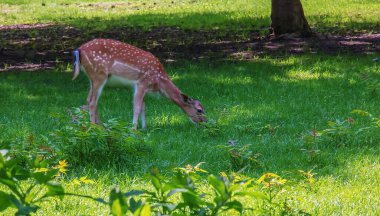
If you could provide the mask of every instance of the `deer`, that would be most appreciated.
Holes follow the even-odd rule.
[[[97,108],[98,102],[104,87],[108,83],[115,81],[120,83],[124,86],[133,86],[134,91],[133,104],[133,122],[132,120],[133,129],[137,130],[139,117],[141,118],[141,128],[146,129],[146,123],[144,97],[147,93],[156,92],[167,97],[184,111],[193,123],[207,122],[204,109],[200,101],[192,98],[181,92],[172,81],[169,77],[159,59],[149,52],[129,44],[119,41],[111,39],[94,39],[83,44],[73,52],[74,58],[73,71],[73,81],[77,78],[82,70],[90,80],[90,88],[86,102],[88,106],[84,106],[89,110],[90,119],[91,123],[100,124]]]

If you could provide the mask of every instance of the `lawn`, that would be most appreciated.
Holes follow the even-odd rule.
[[[379,54],[366,52],[365,48],[358,49],[362,54],[339,53],[327,54],[320,50],[298,55],[278,54],[264,54],[240,60],[207,56],[205,51],[199,60],[179,58],[174,61],[163,61],[164,66],[175,84],[186,94],[201,101],[210,122],[200,125],[193,124],[177,106],[163,96],[149,95],[145,97],[147,130],[131,131],[133,94],[131,89],[106,87],[99,102],[99,113],[105,127],[88,126],[88,116],[80,117],[75,110],[85,104],[90,84],[83,73],[72,82],[72,64],[59,62],[70,48],[86,38],[113,35],[124,38],[126,28],[136,33],[128,42],[154,48],[157,41],[174,45],[165,53],[171,58],[171,52],[196,52],[200,45],[207,45],[207,41],[192,41],[191,35],[206,32],[201,38],[218,43],[249,38],[252,32],[266,33],[270,24],[270,1],[226,0],[173,0],[114,1],[108,0],[58,0],[54,1],[36,0],[2,0],[0,4],[0,32],[6,25],[35,24],[56,24],[63,28],[32,28],[26,33],[6,27],[0,44],[12,44],[10,51],[46,51],[47,59],[56,59],[56,69],[28,71],[9,71],[0,73],[0,149],[9,149],[12,156],[21,160],[24,168],[33,167],[27,161],[51,150],[45,157],[49,157],[49,168],[66,158],[68,165],[66,173],[54,179],[63,186],[66,193],[79,194],[109,200],[111,189],[118,188],[124,192],[143,189],[154,190],[148,174],[155,166],[165,178],[170,178],[176,168],[203,163],[200,167],[209,173],[200,173],[198,189],[201,198],[211,203],[213,190],[210,175],[223,176],[233,174],[237,179],[250,180],[258,198],[242,197],[237,198],[245,208],[242,215],[279,215],[283,211],[296,215],[380,215],[380,144],[379,128],[380,77]],[[363,33],[369,36],[380,31],[380,4],[375,0],[302,0],[307,19],[314,30],[324,33],[342,34]],[[41,203],[36,215],[110,215],[110,207],[88,198],[66,195],[62,201],[57,198]],[[151,38],[147,41],[137,41],[145,31],[157,27],[160,36],[166,28],[183,38]],[[1,212],[6,202],[5,193],[11,192],[5,187],[4,172],[0,171],[0,213],[9,216],[16,212],[14,207]],[[286,179],[271,190],[260,182],[260,177],[268,173],[274,173]],[[59,36],[65,29],[62,25],[80,30],[64,38]],[[118,146],[110,152],[99,152],[102,142]],[[269,196],[276,194],[270,204],[258,196],[259,192]],[[28,191],[33,193],[29,200],[46,192],[46,188],[40,191]],[[128,126],[110,129],[110,125],[125,122]],[[28,179],[19,186],[25,191],[32,181]],[[177,202],[182,198],[176,193],[168,201]],[[242,45],[233,52],[251,51]],[[238,215],[238,211],[230,210],[221,215]],[[178,211],[173,215],[191,214],[187,208],[184,212]],[[49,46],[44,50],[36,49],[40,43]],[[50,35],[58,35],[59,41],[51,40]],[[25,55],[28,62],[39,62]],[[31,169],[36,177],[41,170]],[[50,52],[58,47],[64,52]],[[236,201],[230,205],[238,208]],[[77,140],[90,138],[82,143]],[[0,62],[6,68],[9,64]]]
[[[22,0],[17,1],[11,0],[3,0],[0,4],[0,23],[5,25],[20,24],[49,23],[65,24],[88,31],[97,30],[111,30],[118,27],[131,27],[147,29],[154,27],[169,26],[179,27],[183,29],[218,29],[230,31],[245,30],[265,31],[270,24],[270,1],[262,0],[249,1],[245,0],[204,0],[200,1],[186,0],[179,1],[165,0],[154,1],[150,0],[137,1],[87,0],[68,0],[46,1],[34,0],[30,1]],[[370,0],[363,1],[355,0],[309,0],[303,2],[305,13],[312,27],[321,32],[351,32],[372,31],[379,28],[380,18],[380,5],[378,1]]]
[[[276,173],[288,180],[288,185],[277,199],[288,200],[292,208],[319,215],[375,215],[379,213],[380,174],[378,128],[370,133],[335,134],[319,143],[309,145],[305,138],[315,130],[321,131],[335,127],[330,122],[340,121],[353,122],[357,125],[370,126],[363,116],[350,112],[355,109],[365,110],[378,117],[379,89],[372,86],[372,80],[379,80],[380,72],[378,62],[374,61],[374,56],[360,57],[348,56],[305,55],[278,58],[272,57],[263,57],[251,62],[184,62],[165,65],[175,84],[184,92],[202,101],[210,121],[208,125],[198,127],[192,124],[176,106],[163,97],[146,97],[146,107],[148,130],[142,132],[149,152],[143,153],[131,164],[108,163],[106,158],[93,159],[105,162],[105,167],[97,168],[90,164],[70,166],[67,174],[60,180],[66,191],[89,195],[106,199],[111,188],[116,185],[123,191],[134,189],[151,188],[143,175],[154,165],[165,175],[169,175],[174,168],[204,162],[202,168],[216,175],[221,172],[238,172],[232,165],[227,152],[219,146],[235,141],[239,145],[250,144],[249,150],[262,155],[257,159],[261,165],[248,167],[241,175],[257,178],[268,172]],[[0,73],[1,106],[0,129],[1,134],[0,143],[4,147],[41,135],[47,136],[51,131],[65,126],[51,118],[52,113],[66,114],[66,109],[83,105],[87,94],[88,82],[83,73],[76,81],[71,81],[71,74],[64,67],[51,71]],[[131,122],[132,114],[132,93],[130,89],[106,88],[100,100],[100,115],[103,120],[118,118]],[[90,200],[66,196],[63,202],[48,202],[38,211],[38,215],[47,215],[53,212],[58,215],[93,215],[108,214],[108,208]],[[298,170],[313,171],[316,181],[308,188],[293,175]],[[74,185],[72,180],[84,176],[94,180],[96,184]],[[241,199],[245,205],[256,205],[251,199]],[[314,156],[302,149],[319,151]]]

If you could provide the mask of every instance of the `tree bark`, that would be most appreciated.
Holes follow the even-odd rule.
[[[273,32],[276,37],[283,34],[292,33],[297,33],[303,36],[309,36],[313,34],[306,19],[304,13],[302,5],[300,0],[272,0],[271,18],[272,22],[271,27]]]

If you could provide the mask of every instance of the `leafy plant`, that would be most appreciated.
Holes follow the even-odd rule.
[[[27,166],[29,161],[36,157],[40,159],[48,160],[52,160],[52,161],[56,159],[56,153],[54,148],[49,147],[47,137],[42,136],[38,136],[33,133],[26,133],[17,138],[13,140],[9,141],[8,145],[6,145],[6,148],[9,148],[8,156],[13,158],[17,158],[19,162]]]
[[[311,191],[315,182],[315,177],[314,179],[315,173],[312,172],[313,170],[306,171],[302,170],[298,170],[299,177],[300,175],[303,181],[306,185],[306,188],[310,191]]]
[[[257,192],[251,192],[245,191],[254,179],[250,179],[246,181],[237,180],[234,175],[227,176],[226,174],[222,173],[221,177],[217,177],[213,175],[209,175],[207,178],[209,184],[214,190],[214,194],[213,203],[208,204],[211,211],[211,215],[217,215],[220,211],[226,211],[232,209],[242,213],[244,208],[241,202],[235,199],[242,196],[250,196],[256,198],[261,198],[264,196]]]
[[[36,212],[40,208],[39,203],[58,196],[62,201],[63,196],[75,196],[90,199],[109,206],[111,214],[117,216],[126,215],[147,216],[153,213],[160,215],[184,214],[195,215],[217,215],[224,211],[234,210],[242,214],[244,210],[254,210],[241,204],[240,197],[248,196],[256,200],[263,200],[271,213],[281,205],[274,201],[275,197],[280,193],[280,189],[286,181],[276,174],[270,173],[265,174],[255,182],[254,179],[243,177],[235,173],[228,175],[222,172],[219,177],[212,174],[205,177],[201,173],[207,174],[207,171],[200,168],[202,162],[194,166],[188,165],[183,168],[176,168],[173,176],[168,178],[160,174],[156,168],[151,169],[147,177],[153,187],[153,190],[146,189],[142,190],[133,190],[123,193],[117,188],[110,190],[108,202],[104,199],[73,193],[65,193],[63,187],[54,180],[66,173],[68,165],[66,161],[60,161],[56,166],[49,166],[47,161],[36,158],[30,166],[34,169],[26,169],[19,165],[17,159],[5,158],[0,154],[0,183],[8,187],[10,193],[0,191],[0,211],[4,211],[9,207],[17,207],[16,215],[29,215]],[[95,181],[82,177],[73,181],[74,184],[93,184]],[[204,183],[212,189],[212,193],[202,192],[198,189],[199,185]],[[284,202],[281,209],[290,209],[288,203]],[[263,192],[256,190],[258,185],[263,185]],[[1,151],[3,155],[7,151]]]
[[[267,213],[270,215],[275,215],[277,209],[278,209],[283,212],[283,208],[281,208],[281,203],[280,201],[276,201],[275,199],[278,195],[284,191],[283,188],[287,180],[276,174],[272,173],[266,173],[260,177],[256,182],[258,185],[262,185],[262,190],[266,196],[267,198],[268,199],[263,199],[264,201],[264,205],[263,210],[268,212]],[[285,203],[282,207],[286,206],[286,204]]]
[[[220,127],[216,121],[212,119],[211,118],[208,122],[204,122],[200,124],[203,126],[203,134],[204,134],[210,137],[215,137],[219,136],[222,132],[221,128]]]
[[[366,111],[356,109],[350,113],[356,115],[360,118],[355,119],[350,117],[344,120],[340,120],[330,121],[327,123],[328,127],[322,130],[318,130],[314,129],[309,132],[303,137],[305,148],[301,149],[303,151],[308,153],[311,159],[314,159],[320,152],[320,147],[324,144],[332,143],[336,146],[343,146],[351,144],[358,144],[362,145],[365,143],[369,143],[379,139],[380,117],[375,117],[370,113]]]
[[[80,108],[68,110],[69,116],[57,114],[52,114],[53,117],[57,118],[60,122],[65,124],[62,128],[55,130],[49,137],[50,145],[55,147],[62,158],[68,159],[72,164],[92,164],[98,166],[102,166],[110,163],[123,164],[128,164],[136,159],[136,157],[143,155],[148,149],[146,146],[142,135],[137,131],[132,130],[130,125],[122,121],[115,119],[111,119],[101,125],[91,124],[88,119],[87,111]]]
[[[380,117],[376,117],[372,114],[368,112],[363,110],[356,109],[350,112],[353,114],[356,114],[363,117],[367,117],[370,123],[370,125],[366,128],[363,130],[373,128],[376,129],[380,128]],[[360,129],[362,130],[364,129]]]
[[[223,172],[219,177],[211,174],[207,176],[207,183],[214,193],[200,193],[197,185],[202,183],[199,180],[205,179],[197,173],[201,172],[206,173],[208,172],[200,168],[201,163],[193,167],[189,165],[184,168],[179,168],[175,169],[175,175],[170,178],[166,178],[159,173],[157,169],[153,168],[147,176],[155,190],[133,190],[126,193],[122,193],[114,188],[111,192],[109,202],[99,199],[96,200],[110,206],[113,215],[119,215],[118,212],[125,213],[131,213],[142,212],[144,208],[159,215],[177,214],[188,215],[217,215],[223,211],[234,210],[242,213],[245,208],[238,198],[244,196],[249,196],[256,199],[264,199],[267,197],[260,192],[248,190],[254,179],[243,179],[235,174],[228,176]],[[181,196],[176,196],[176,198],[172,199],[176,194]],[[143,197],[145,202],[141,201]],[[138,197],[136,200],[134,197]]]
[[[128,213],[135,216],[150,216],[151,214],[151,207],[149,203],[146,203],[140,200],[136,201],[132,196],[138,195],[142,193],[139,191],[132,191],[127,193],[123,193],[118,189],[115,188],[111,190],[109,197],[109,201],[107,202],[101,199],[95,199],[96,201],[109,205],[112,215],[116,216],[120,216],[128,214]]]
[[[237,141],[231,140],[225,145],[221,145],[217,146],[219,147],[227,151],[227,152],[230,157],[230,162],[232,169],[237,170],[239,170],[245,168],[254,167],[252,168],[262,167],[263,165],[261,161],[260,162],[259,157],[261,157],[261,154],[256,152],[256,153],[250,149],[252,145],[248,144],[242,146],[237,143]]]
[[[56,166],[49,168],[46,160],[40,160],[37,158],[28,165],[33,169],[24,168],[18,164],[19,160],[10,158],[4,158],[2,154],[0,154],[0,184],[2,184],[8,188],[10,192],[0,191],[0,212],[5,210],[9,207],[13,207],[17,209],[16,215],[29,215],[36,212],[40,207],[40,203],[56,197],[62,200],[64,196],[64,188],[59,183],[55,181],[56,177],[65,172],[66,163],[62,162]],[[25,187],[23,183],[27,183]]]
[[[327,123],[329,127],[323,130],[323,135],[324,137],[328,137],[334,141],[338,146],[341,145],[345,144],[353,136],[355,131],[354,132],[353,125],[352,127],[353,121],[350,119],[349,119],[341,121],[341,120],[330,121]]]
[[[309,161],[315,161],[320,153],[319,144],[320,146],[321,140],[321,132],[318,131],[314,129],[310,131],[303,136],[304,145],[305,147],[301,149],[300,150],[304,152],[308,155]]]
[[[380,82],[378,78],[373,76],[368,73],[362,73],[361,76],[361,82],[364,87],[363,95],[374,97],[378,95],[380,91]]]
[[[351,114],[359,115],[360,119],[356,120],[354,118],[350,117],[343,121],[336,120],[335,122],[328,122],[329,128],[323,130],[322,133],[323,137],[332,139],[340,143],[346,143],[349,141],[354,143],[358,141],[362,143],[370,138],[379,138],[377,134],[380,128],[380,117],[375,117],[370,113],[366,111],[356,109],[351,112]],[[368,117],[366,118],[360,118],[362,117]]]
[[[152,168],[146,176],[155,190],[150,190],[146,189],[142,190],[134,190],[124,193],[115,188],[111,190],[109,201],[107,202],[99,198],[94,200],[110,206],[111,212],[114,215],[123,215],[127,214],[140,215],[150,215],[152,211],[159,215],[169,215],[178,210],[184,213],[189,210],[191,214],[197,215],[206,213],[200,210],[205,208],[201,206],[206,203],[198,196],[193,177],[189,176],[195,176],[197,171],[201,171],[199,165],[190,171],[188,167],[184,169],[176,169],[176,175],[171,178],[166,178],[160,174],[156,168]],[[182,200],[181,202],[175,202],[170,199],[176,194],[181,194]],[[146,201],[142,201],[143,198]]]

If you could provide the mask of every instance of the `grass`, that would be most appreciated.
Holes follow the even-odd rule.
[[[270,1],[260,0],[251,1],[245,0],[232,1],[218,0],[197,1],[189,0],[180,1],[164,0],[155,1],[151,0],[135,1],[116,1],[82,0],[70,1],[66,0],[46,1],[37,0],[27,1],[22,0],[18,1],[6,0],[0,3],[0,23],[7,25],[17,24],[50,23],[62,24],[88,30],[110,30],[114,28],[126,26],[147,29],[162,26],[172,26],[187,29],[219,29],[231,31],[251,30],[264,31],[270,24]],[[363,31],[370,32],[378,30],[380,21],[380,4],[373,0],[339,0],[333,1],[323,0],[302,1],[306,16],[313,28],[320,32],[342,32]]]
[[[146,108],[148,128],[144,133],[152,150],[149,156],[144,156],[120,169],[111,166],[105,169],[96,169],[92,166],[70,167],[70,173],[62,180],[67,191],[106,198],[111,188],[118,184],[123,191],[146,187],[143,176],[153,164],[165,174],[170,173],[173,168],[204,162],[203,168],[216,174],[222,171],[229,171],[230,167],[228,157],[218,146],[234,139],[241,144],[251,144],[250,150],[263,154],[259,159],[264,166],[260,168],[246,170],[245,176],[257,177],[266,172],[274,172],[292,181],[291,172],[298,170],[313,170],[316,175],[316,182],[311,191],[306,189],[297,181],[293,182],[291,188],[283,192],[280,196],[291,197],[292,206],[302,209],[312,214],[325,215],[379,215],[380,169],[378,139],[351,140],[341,147],[333,143],[325,143],[320,146],[321,153],[316,160],[312,160],[301,150],[305,144],[302,138],[308,131],[326,129],[328,121],[343,120],[351,117],[360,122],[350,112],[354,109],[363,109],[378,116],[379,95],[372,95],[363,79],[365,74],[378,80],[380,75],[378,62],[372,60],[373,56],[361,57],[349,56],[305,55],[278,58],[270,57],[259,58],[252,62],[213,63],[207,62],[193,63],[183,62],[166,66],[168,72],[180,89],[191,96],[201,100],[209,117],[220,131],[216,134],[203,127],[195,127],[177,107],[164,98],[146,97]],[[88,88],[87,78],[83,74],[75,81],[71,81],[71,73],[67,73],[65,69],[57,69],[53,71],[0,73],[0,100],[2,101],[0,121],[0,143],[3,147],[18,137],[25,137],[29,134],[47,135],[51,130],[63,126],[49,117],[51,112],[65,113],[66,108],[82,106],[85,101]],[[100,100],[99,111],[102,119],[121,118],[132,121],[132,90],[106,88]],[[53,212],[58,215],[93,215],[108,214],[108,209],[91,201],[67,196],[62,204],[48,203],[39,211],[38,215],[47,215]],[[96,181],[96,184],[78,186],[71,184],[71,180],[84,175]],[[255,130],[270,124],[276,130]]]
[[[228,155],[218,146],[233,142],[250,145],[249,150],[262,154],[258,159],[262,166],[245,170],[244,175],[256,178],[267,172],[277,173],[288,180],[290,186],[281,193],[281,197],[288,198],[292,207],[301,209],[314,215],[380,215],[380,187],[379,137],[375,133],[368,137],[355,136],[342,143],[337,141],[318,143],[320,153],[314,158],[301,149],[308,147],[303,138],[312,131],[327,129],[329,121],[345,120],[350,117],[359,123],[361,118],[350,113],[353,109],[363,109],[379,117],[379,62],[373,60],[379,56],[315,55],[277,57],[259,57],[251,62],[180,62],[166,65],[167,71],[182,91],[193,97],[201,100],[211,121],[208,127],[195,127],[175,105],[165,98],[146,97],[146,107],[148,130],[142,132],[150,149],[149,155],[143,155],[131,164],[111,164],[104,168],[96,168],[89,164],[85,166],[70,166],[68,175],[61,180],[67,191],[107,198],[111,188],[117,185],[124,191],[149,187],[143,175],[153,166],[158,167],[165,176],[176,167],[205,162],[202,167],[212,173],[238,171],[232,169]],[[125,26],[146,29],[156,27],[169,26],[187,29],[218,29],[233,32],[244,30],[265,31],[270,24],[270,2],[262,0],[250,1],[245,0],[229,1],[216,0],[200,1],[187,0],[183,1],[160,0],[128,1],[89,0],[73,1],[63,0],[49,1],[3,0],[0,4],[0,23],[6,25],[44,23],[67,25],[89,31],[106,31]],[[47,136],[52,130],[65,126],[49,117],[51,113],[66,113],[67,109],[84,105],[88,89],[88,80],[83,74],[76,81],[71,81],[72,74],[62,65],[55,70],[45,71],[0,73],[0,114],[0,149],[30,137]],[[310,0],[302,2],[308,19],[312,27],[321,32],[377,32],[380,26],[380,4],[373,0]],[[132,93],[130,89],[116,89],[106,88],[100,100],[99,111],[102,119],[120,118],[132,122]],[[37,215],[91,215],[104,215],[110,213],[107,208],[90,200],[67,196],[63,202],[47,202]],[[312,171],[316,177],[315,183],[310,189],[293,177],[296,170]],[[84,176],[94,180],[96,184],[74,185],[71,180]],[[93,158],[107,163],[107,158]],[[366,81],[364,77],[371,77],[371,82]],[[252,199],[243,201],[252,204]],[[15,213],[11,209],[6,214]]]

